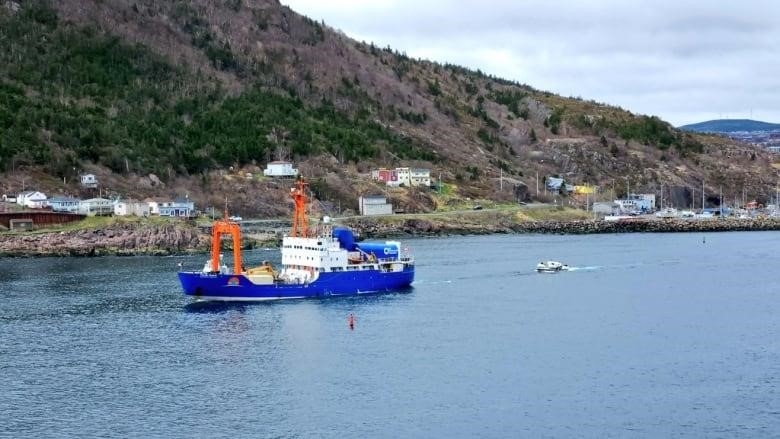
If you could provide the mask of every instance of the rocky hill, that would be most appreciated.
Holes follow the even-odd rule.
[[[719,119],[690,124],[679,127],[681,130],[705,133],[729,133],[740,132],[763,131],[780,131],[780,124],[766,122],[747,119]]]
[[[75,180],[80,172],[96,173],[105,192],[130,197],[189,195],[200,208],[229,206],[229,210],[263,218],[289,213],[288,183],[256,178],[267,161],[277,158],[292,159],[310,181],[321,212],[356,210],[357,193],[384,193],[404,210],[422,212],[437,208],[437,199],[426,190],[390,190],[370,181],[367,174],[372,167],[409,166],[431,168],[433,176],[449,184],[454,199],[546,199],[536,192],[537,179],[553,174],[575,184],[596,184],[619,196],[630,185],[632,192],[659,192],[665,187],[706,187],[707,194],[717,194],[721,188],[728,199],[744,194],[766,201],[774,192],[775,173],[770,155],[760,149],[722,138],[683,133],[658,118],[639,115],[602,103],[554,95],[515,81],[497,78],[457,66],[413,59],[388,47],[356,41],[325,24],[300,15],[274,0],[201,0],[160,2],[131,0],[0,0],[0,152],[3,190],[13,192],[32,185],[51,194],[80,192]]]

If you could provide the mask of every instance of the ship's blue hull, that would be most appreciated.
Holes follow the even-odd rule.
[[[203,300],[255,301],[356,295],[357,294],[372,294],[395,291],[409,287],[414,278],[414,267],[410,266],[399,272],[382,272],[378,270],[367,270],[344,272],[320,272],[318,279],[310,283],[294,284],[285,284],[255,285],[242,275],[228,274],[211,274],[199,272],[179,272],[179,278],[185,294]]]

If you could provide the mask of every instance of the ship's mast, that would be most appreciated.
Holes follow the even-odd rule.
[[[292,237],[308,237],[308,224],[305,211],[306,205],[306,201],[305,188],[307,184],[303,180],[301,177],[296,182],[296,187],[291,189],[291,196],[293,199],[295,206],[291,234]]]

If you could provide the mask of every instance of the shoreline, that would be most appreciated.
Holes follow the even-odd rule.
[[[486,218],[420,218],[362,217],[345,220],[342,224],[351,228],[363,239],[387,239],[499,234],[553,234],[566,235],[632,233],[695,233],[741,231],[780,231],[780,218],[737,219],[733,218],[698,220],[680,219],[627,219],[619,221],[584,220],[552,220],[516,221],[512,215],[496,215],[486,222]],[[154,225],[127,223],[109,227],[67,231],[42,231],[18,233],[6,233],[0,236],[0,257],[11,258],[40,257],[56,257],[139,256],[143,255],[160,256],[200,254],[209,252],[210,236],[194,225],[180,222]],[[245,234],[242,240],[242,248],[278,247],[281,238],[271,239],[257,239],[251,234]]]
[[[361,237],[371,239],[460,235],[503,234],[523,234],[528,233],[572,235],[626,233],[685,233],[747,231],[780,231],[780,218],[765,218],[740,219],[732,218],[699,220],[679,219],[656,219],[634,218],[617,221],[589,220],[573,220],[497,221],[490,223],[462,222],[458,224],[446,221],[435,221],[423,219],[408,219],[396,224],[362,219],[349,225],[359,233]]]

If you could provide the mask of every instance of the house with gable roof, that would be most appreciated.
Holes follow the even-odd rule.
[[[16,200],[17,204],[25,207],[32,208],[41,208],[46,207],[47,196],[43,193],[39,191],[29,191],[18,194]]]
[[[178,217],[191,217],[194,213],[194,203],[187,197],[180,197],[172,201],[159,203],[159,216]]]

